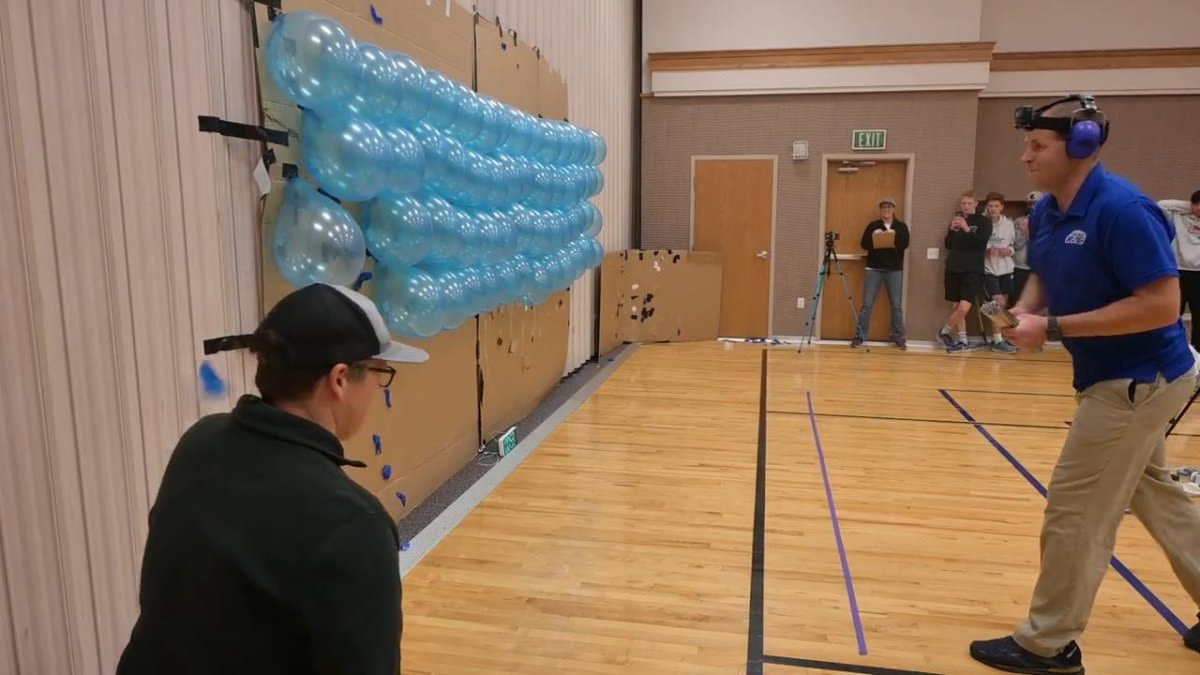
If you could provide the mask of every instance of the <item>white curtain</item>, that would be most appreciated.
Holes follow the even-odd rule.
[[[0,409],[0,585],[0,673],[23,675],[112,673],[136,615],[136,588],[150,502],[178,434],[205,412],[225,409],[249,385],[243,357],[222,356],[211,361],[230,387],[225,395],[206,399],[197,388],[202,339],[251,328],[258,318],[257,201],[250,173],[261,151],[254,143],[197,132],[197,117],[204,114],[253,123],[257,116],[249,3],[239,0],[6,0],[0,7],[0,304],[5,324],[0,345],[4,377]]]

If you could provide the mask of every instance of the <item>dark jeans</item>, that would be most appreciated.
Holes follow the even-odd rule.
[[[1191,335],[1191,344],[1200,351],[1200,271],[1180,270],[1181,315],[1185,309],[1190,309],[1192,330]]]
[[[895,342],[905,340],[903,311],[901,306],[903,285],[903,270],[881,270],[867,269],[865,275],[863,306],[858,318],[857,333],[858,337],[865,340],[869,332],[872,311],[881,286],[886,285],[891,308],[892,338]]]

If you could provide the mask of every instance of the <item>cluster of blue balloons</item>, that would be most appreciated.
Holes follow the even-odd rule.
[[[393,333],[422,338],[457,326],[470,317],[518,300],[532,307],[603,261],[604,249],[595,238],[603,226],[600,212],[588,199],[603,190],[604,178],[598,167],[606,157],[606,143],[598,133],[563,122],[541,119],[482,95],[401,53],[358,42],[337,22],[316,12],[277,14],[266,47],[266,63],[274,84],[303,110],[300,164],[317,187],[300,177],[290,179],[275,227],[274,258],[284,279],[297,287],[320,281],[352,286],[363,270],[368,255],[376,259],[373,294]],[[341,203],[360,204],[358,221]]]

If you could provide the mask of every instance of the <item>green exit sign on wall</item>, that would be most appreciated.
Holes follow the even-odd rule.
[[[854,130],[852,133],[852,150],[881,150],[885,149],[887,132],[881,129],[870,129],[866,130]]]

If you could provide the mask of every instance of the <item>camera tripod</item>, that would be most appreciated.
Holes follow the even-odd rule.
[[[826,282],[830,275],[835,273],[832,268],[836,267],[836,274],[841,278],[841,282],[855,322],[857,335],[857,320],[858,312],[836,249],[837,236],[831,232],[827,232],[825,236],[825,251],[818,276],[816,287],[805,326],[806,332],[800,344],[812,344],[812,338],[818,313]]]

